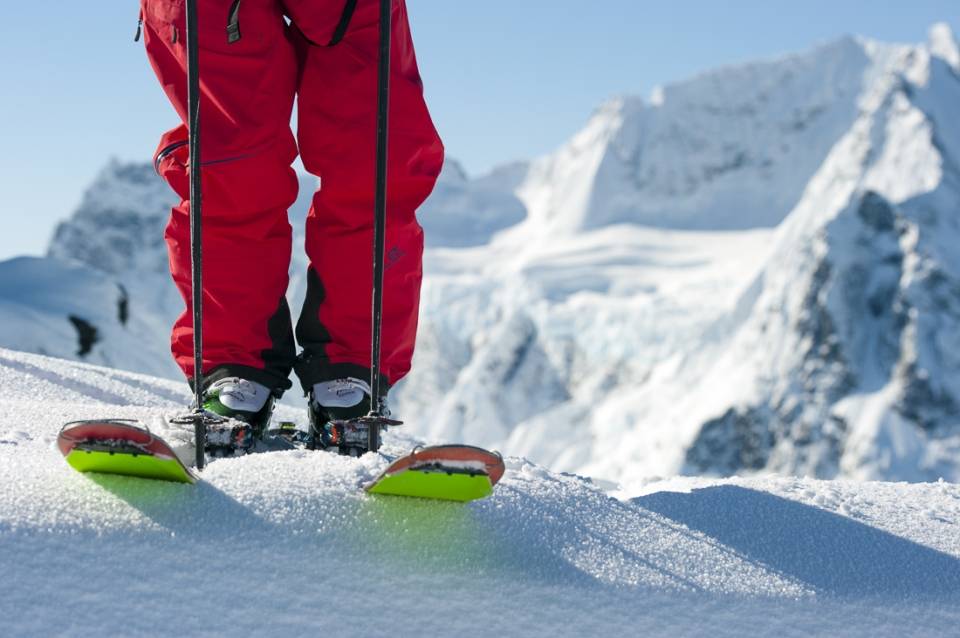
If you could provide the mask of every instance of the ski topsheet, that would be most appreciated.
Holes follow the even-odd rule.
[[[135,421],[118,419],[70,422],[64,425],[58,436],[58,447],[70,465],[79,472],[97,472],[189,483],[193,483],[198,479],[193,473],[178,457],[166,442]]]
[[[477,447],[462,445],[443,445],[417,449],[407,455],[396,460],[365,488],[371,494],[383,494],[465,502],[487,497],[492,493],[493,488],[503,475],[505,468],[502,458],[499,454]]]

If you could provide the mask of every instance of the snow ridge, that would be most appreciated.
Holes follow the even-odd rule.
[[[662,89],[655,104],[648,105],[638,98],[616,98],[601,107],[584,130],[558,152],[535,163],[519,192],[529,208],[531,225],[567,234],[615,223],[628,222],[663,228],[727,230],[776,226],[798,202],[804,188],[837,139],[851,126],[857,115],[857,99],[870,59],[858,41],[847,38],[804,54],[771,61],[719,69]]]

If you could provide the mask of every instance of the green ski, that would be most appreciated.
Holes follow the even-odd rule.
[[[58,447],[70,466],[81,472],[98,472],[187,483],[193,483],[198,479],[193,473],[178,457],[166,442],[135,421],[118,419],[78,421],[65,424],[58,435]]]
[[[64,425],[58,436],[58,447],[69,465],[80,472],[105,473],[194,484],[198,479],[197,475],[187,467],[166,442],[136,421],[119,419],[75,421]],[[409,454],[395,460],[369,484],[363,487],[369,494],[405,496],[424,499],[467,502],[490,496],[505,470],[502,458],[499,454],[476,447],[464,445],[443,445],[416,449]]]
[[[465,502],[488,497],[504,472],[504,464],[501,455],[477,447],[462,445],[442,445],[416,449],[411,453],[395,461],[365,488],[368,493]]]

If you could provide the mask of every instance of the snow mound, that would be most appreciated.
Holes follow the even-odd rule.
[[[583,477],[555,474],[519,458],[508,458],[508,470],[493,498],[467,506],[367,495],[357,488],[387,462],[372,455],[359,460],[300,450],[212,462],[194,486],[76,473],[64,463],[53,443],[62,421],[119,415],[159,425],[160,416],[187,400],[181,383],[0,349],[0,539],[5,578],[0,583],[0,630],[8,636],[87,632],[130,634],[334,634],[359,636],[467,634],[481,624],[488,631],[529,636],[590,635],[606,632],[655,634],[772,635],[785,630],[852,635],[949,632],[960,619],[960,489],[953,485],[864,484],[787,479],[700,480],[688,479],[648,483],[616,499]],[[386,449],[395,453],[413,443],[391,432]]]

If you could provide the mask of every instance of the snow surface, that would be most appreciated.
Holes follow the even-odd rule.
[[[863,483],[775,478],[713,480],[681,478],[604,489],[584,477],[552,473],[520,457],[507,458],[508,471],[492,498],[466,506],[363,494],[357,487],[387,463],[372,455],[356,460],[319,452],[281,452],[212,462],[196,486],[76,473],[64,462],[53,441],[65,420],[109,416],[139,418],[162,432],[161,416],[186,401],[183,384],[0,348],[0,562],[0,634],[7,636],[102,634],[137,635],[337,635],[376,636],[469,635],[478,631],[524,636],[643,635],[945,635],[956,631],[960,618],[960,487],[950,484]],[[392,432],[386,440],[388,452],[404,451],[414,440]]]

